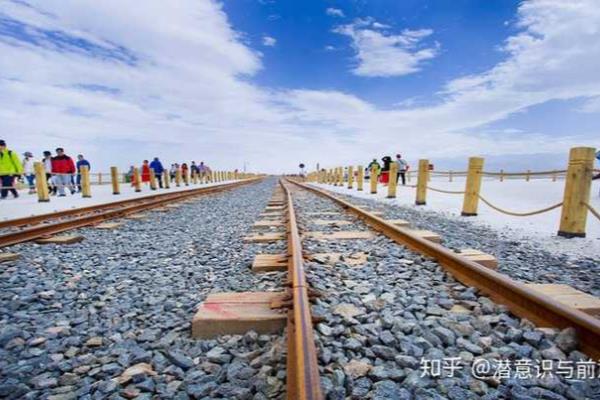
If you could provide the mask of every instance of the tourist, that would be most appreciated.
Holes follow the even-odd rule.
[[[150,168],[153,169],[155,178],[158,180],[159,186],[161,188],[163,188],[162,177],[162,176],[164,169],[158,157],[155,157],[151,163],[150,164]]]
[[[2,187],[0,191],[0,199],[6,199],[10,191],[13,194],[14,198],[18,198],[18,193],[14,185],[16,177],[23,174],[23,168],[18,156],[16,153],[8,149],[5,141],[0,139],[0,180]]]
[[[85,166],[88,168],[88,172],[90,171],[91,167],[90,163],[83,157],[80,153],[77,157],[78,160],[76,164],[77,174],[77,189],[80,193],[82,189],[81,184],[81,167]]]
[[[401,178],[402,184],[403,185],[407,184],[406,183],[406,172],[408,171],[409,167],[408,163],[402,158],[401,154],[397,154],[396,157],[396,163],[398,167],[397,176],[397,183],[399,183]]]
[[[65,191],[65,187],[69,188],[72,195],[76,192],[73,184],[72,183],[72,177],[76,170],[75,164],[72,159],[72,158],[65,154],[64,149],[60,147],[56,149],[56,156],[51,159],[52,177],[60,197],[66,196]]]
[[[24,157],[22,161],[23,170],[23,174],[27,182],[29,190],[27,193],[32,194],[36,193],[35,182],[35,175],[34,164],[35,160],[31,152],[26,152],[22,154]]]

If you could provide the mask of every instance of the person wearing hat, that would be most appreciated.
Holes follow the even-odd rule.
[[[23,174],[27,181],[29,189],[29,194],[36,193],[35,182],[35,178],[34,163],[35,161],[31,152],[27,152],[23,153],[24,157],[22,161],[23,170]]]
[[[47,185],[48,185],[49,194],[53,195],[57,195],[56,187],[54,184],[52,177],[52,153],[49,151],[43,151],[43,157],[42,161],[44,168],[46,176]]]
[[[18,196],[18,192],[14,186],[15,178],[23,174],[23,168],[17,154],[11,150],[8,149],[5,141],[0,139],[0,181],[2,187],[0,191],[0,199],[6,199],[9,191],[10,191],[16,199]]]

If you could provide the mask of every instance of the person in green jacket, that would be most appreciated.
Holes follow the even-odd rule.
[[[16,152],[7,149],[6,143],[4,140],[0,140],[0,180],[1,182],[0,199],[6,199],[9,191],[10,191],[16,199],[18,197],[18,193],[14,186],[15,178],[23,174],[23,167]]]

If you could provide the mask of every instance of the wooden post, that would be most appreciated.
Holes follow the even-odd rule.
[[[170,187],[170,173],[166,170],[167,169],[163,170],[163,177],[164,185],[165,189],[169,189]]]
[[[49,202],[49,195],[48,184],[45,171],[44,166],[42,162],[34,162],[35,180],[38,197],[38,202]]]
[[[185,186],[189,186],[189,176],[188,171],[190,170],[186,170],[182,175],[183,181],[185,185]]]
[[[80,180],[82,196],[84,198],[91,198],[91,193],[90,178],[89,167],[85,166],[82,166],[79,172],[81,176],[81,182]]]
[[[453,182],[453,172],[451,169],[449,172],[449,182]]]
[[[150,189],[153,190],[157,190],[157,185],[155,173],[153,168],[150,168],[150,177],[149,175],[150,181]]]
[[[396,198],[397,182],[397,177],[398,165],[395,161],[390,164],[390,169],[388,172],[389,175],[388,180],[388,193],[387,198]]]
[[[181,172],[181,168],[177,168],[175,176],[176,187],[180,187],[181,185],[182,176]]]
[[[376,194],[377,192],[377,180],[378,182],[377,168],[374,164],[371,168],[370,173],[370,193],[372,194]]]
[[[116,166],[112,166],[114,167],[110,167],[112,184],[113,194],[114,195],[119,195],[120,193],[119,182],[119,178],[118,171]]]
[[[353,172],[354,174],[353,167],[354,166],[348,166],[348,189],[353,189],[354,179]]]
[[[463,203],[463,208],[461,214],[463,216],[477,216],[479,197],[482,179],[482,174],[484,159],[479,157],[470,157],[469,162],[465,191]]]
[[[135,192],[141,192],[141,178],[140,174],[139,169],[138,167],[134,167],[134,184]]]
[[[530,175],[531,171],[529,170],[528,169],[526,175],[525,179],[528,183],[530,180]]]
[[[503,182],[504,180],[504,171],[502,168],[500,171],[500,182]]]
[[[566,176],[562,210],[558,235],[564,237],[569,238],[586,236],[585,232],[588,209],[584,204],[590,201],[591,182],[593,171],[595,153],[595,149],[590,147],[577,147],[570,149],[568,170]]]
[[[102,183],[102,174],[100,171],[98,174],[98,185],[101,185]]]
[[[553,170],[552,177],[552,182],[555,182],[557,179],[557,174],[556,170]]]
[[[358,166],[357,167],[357,191],[363,191],[364,177],[364,170],[361,164]]]
[[[429,173],[429,161],[425,159],[421,159],[419,162],[417,180],[417,185],[415,205],[425,205],[426,203],[427,182]]]

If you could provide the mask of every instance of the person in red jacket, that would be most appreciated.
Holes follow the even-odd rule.
[[[141,173],[141,180],[142,182],[147,184],[150,180],[150,169],[148,160],[144,160],[143,163]]]
[[[76,193],[72,178],[76,170],[75,165],[71,157],[66,155],[63,148],[56,148],[56,156],[51,159],[52,172],[54,184],[58,188],[59,196],[65,197],[65,187],[69,187],[72,195]]]

